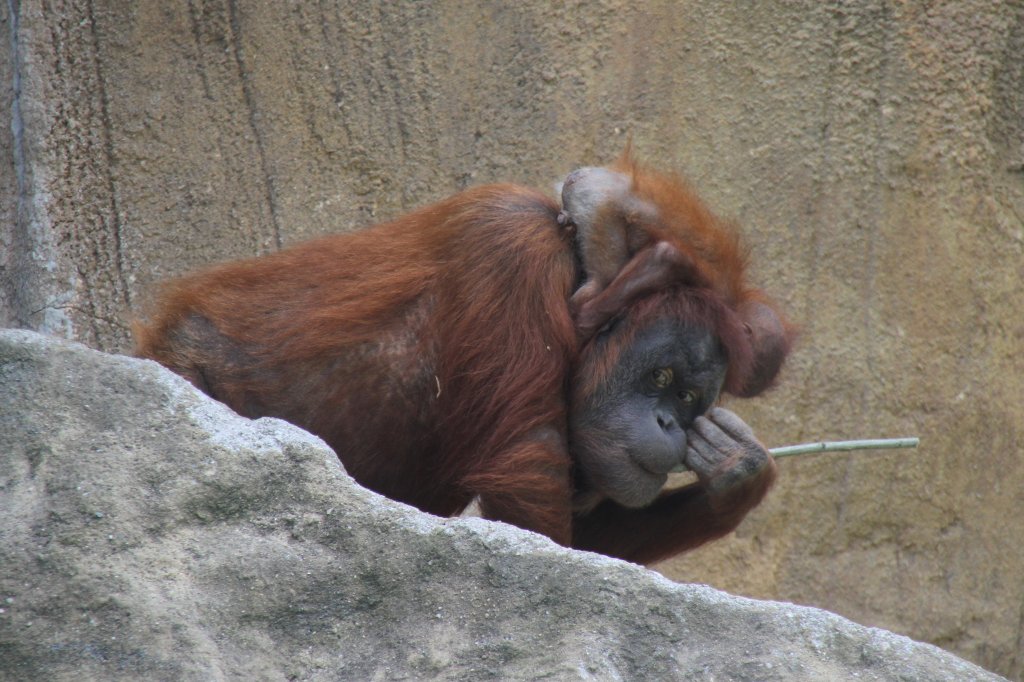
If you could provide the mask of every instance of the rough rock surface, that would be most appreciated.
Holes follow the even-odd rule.
[[[509,2],[261,2],[238,0],[17,0],[0,4],[0,324],[50,332],[114,352],[128,349],[128,317],[139,312],[152,282],[222,259],[263,253],[306,237],[364,226],[481,182],[514,181],[545,188],[576,165],[607,162],[631,135],[638,151],[656,165],[683,171],[712,206],[741,225],[752,247],[756,280],[780,298],[802,328],[802,339],[778,389],[767,398],[731,404],[771,446],[825,439],[920,435],[920,450],[785,459],[776,489],[735,535],[701,552],[657,567],[673,579],[710,583],[734,593],[811,604],[931,642],[1014,679],[1024,677],[1024,371],[1024,2],[980,0],[709,2],[705,0],[603,0],[595,3]]]
[[[867,628],[817,609],[733,597],[705,586],[675,584],[648,570],[600,556],[566,550],[539,536],[479,519],[439,520],[355,486],[322,441],[276,419],[242,419],[154,363],[104,354],[27,331],[0,333],[0,631],[0,679],[96,680],[512,679],[927,680],[996,680],[994,676],[941,650],[885,631]]]

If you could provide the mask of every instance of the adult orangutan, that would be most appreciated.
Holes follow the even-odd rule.
[[[166,284],[147,321],[136,325],[137,354],[157,360],[246,417],[278,416],[317,434],[335,449],[351,476],[373,490],[437,515],[456,515],[478,496],[484,516],[548,535],[557,542],[639,562],[653,562],[727,533],[762,499],[775,476],[774,462],[746,424],[726,409],[713,407],[721,389],[743,397],[758,394],[772,382],[789,348],[789,328],[761,292],[748,286],[736,237],[718,222],[676,178],[639,167],[627,155],[607,171],[629,181],[606,193],[586,173],[573,179],[578,191],[596,190],[586,203],[560,215],[560,205],[541,193],[511,185],[480,186],[397,219],[355,233],[325,237],[260,258],[223,264]],[[631,235],[601,282],[568,304],[588,271],[588,239],[602,230]],[[663,492],[668,472],[681,464],[697,472],[697,483]],[[588,222],[601,224],[596,233],[579,230],[581,271],[570,226]],[[643,210],[611,210],[624,201]]]

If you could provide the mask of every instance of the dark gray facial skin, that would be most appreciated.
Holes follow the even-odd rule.
[[[708,330],[667,317],[645,327],[625,349],[604,386],[586,401],[572,406],[569,422],[569,445],[578,469],[577,475],[581,498],[606,497],[626,507],[642,507],[653,501],[667,481],[667,473],[683,463],[687,450],[687,429],[716,402],[725,377],[727,362],[722,346]],[[607,342],[599,337],[595,343]]]

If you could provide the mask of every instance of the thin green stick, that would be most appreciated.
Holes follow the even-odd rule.
[[[914,448],[918,446],[920,439],[916,437],[906,437],[908,438],[855,440],[841,441],[827,441],[780,447],[769,449],[770,453],[776,458],[813,453],[870,449]]]
[[[779,447],[768,449],[769,453],[776,458],[807,454],[868,449],[882,449],[913,448],[918,446],[920,439],[916,437],[906,437],[908,438],[855,440],[841,441],[826,441]],[[682,463],[671,471],[675,473],[689,471]]]

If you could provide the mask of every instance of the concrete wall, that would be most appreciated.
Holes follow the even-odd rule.
[[[739,593],[816,605],[937,644],[1009,677],[1024,677],[1024,364],[1024,8],[1021,2],[670,2],[506,3],[268,3],[221,1],[22,0],[3,4],[0,103],[8,122],[0,131],[0,324],[48,331],[112,351],[128,348],[127,321],[152,282],[214,260],[266,252],[316,234],[356,228],[481,182],[506,179],[544,187],[578,164],[613,159],[630,134],[643,158],[685,172],[716,210],[741,222],[753,251],[757,280],[781,299],[804,330],[782,385],[766,399],[733,405],[772,446],[825,438],[920,435],[919,451],[806,457],[781,463],[782,477],[770,499],[731,539],[658,567],[672,578],[705,582]]]

